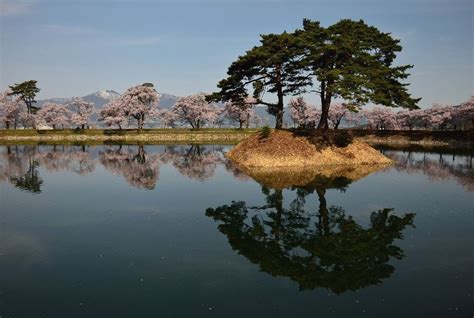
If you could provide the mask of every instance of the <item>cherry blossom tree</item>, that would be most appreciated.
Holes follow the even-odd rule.
[[[417,126],[424,123],[426,114],[424,110],[418,109],[414,110],[403,110],[396,113],[396,120],[400,128],[412,130]]]
[[[368,125],[373,128],[375,127],[378,130],[397,129],[397,123],[395,114],[391,108],[385,107],[379,107],[381,106],[368,110],[364,110],[364,114],[367,120]]]
[[[164,110],[159,110],[158,116],[159,120],[163,123],[164,127],[167,127],[174,128],[179,120],[178,116],[172,111],[167,109],[162,109]]]
[[[301,128],[315,127],[316,122],[320,116],[320,112],[317,108],[312,105],[310,105],[305,101],[303,97],[298,97],[298,98],[290,100],[288,105],[290,109],[290,116],[293,120],[294,124]]]
[[[37,124],[40,124],[50,126],[54,129],[57,129],[57,127],[61,127],[63,129],[70,124],[71,120],[71,111],[68,110],[66,106],[54,103],[45,103],[41,109],[37,111],[36,116],[36,120]]]
[[[92,103],[86,101],[81,98],[75,98],[66,106],[72,111],[71,120],[71,124],[82,127],[80,128],[85,130],[85,126],[89,124],[91,116],[95,113],[95,105]]]
[[[103,122],[107,127],[111,127],[116,126],[121,129],[127,126],[129,121],[127,116],[122,106],[122,103],[120,99],[116,99],[106,104],[100,111],[99,116],[100,114],[99,121]]]
[[[193,129],[198,129],[202,127],[207,123],[215,123],[219,117],[220,111],[216,104],[211,102],[211,103],[206,100],[206,94],[202,93],[198,93],[196,94],[180,98],[179,98],[175,104],[172,108],[172,112],[178,117],[181,122],[189,124]]]
[[[339,126],[342,120],[351,110],[351,109],[347,104],[343,103],[341,104],[335,104],[331,105],[331,106],[328,113],[328,118],[334,129],[338,129]]]
[[[27,116],[27,108],[25,104],[20,97],[13,98],[9,90],[0,93],[0,120],[4,125],[6,129],[14,128],[15,130],[21,124],[27,123],[23,121]]]
[[[438,104],[434,104],[432,108],[427,110],[427,112],[429,116],[429,122],[432,127],[436,129],[445,130],[447,126],[451,121],[453,119],[452,112],[452,106],[447,106]]]
[[[237,102],[229,101],[224,104],[224,108],[223,115],[231,120],[239,123],[239,129],[242,129],[245,123],[245,128],[249,128],[250,120],[255,116],[255,112],[253,108],[256,103],[256,99],[250,96],[249,96],[242,102]]]
[[[143,129],[144,124],[147,117],[156,118],[158,115],[158,107],[159,97],[158,93],[150,83],[144,83],[146,84],[135,86],[130,88],[121,96],[120,101],[124,114],[137,120],[137,125],[139,130]]]

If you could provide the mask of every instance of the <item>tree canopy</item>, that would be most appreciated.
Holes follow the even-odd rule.
[[[39,109],[32,105],[36,102],[35,100],[36,94],[40,92],[40,89],[36,86],[37,82],[36,80],[30,80],[21,83],[10,86],[11,91],[8,95],[18,95],[21,99],[26,105],[27,107],[28,114],[34,113]]]
[[[397,54],[402,50],[399,40],[391,37],[390,33],[384,33],[372,26],[368,26],[363,20],[355,21],[345,19],[326,28],[320,26],[319,22],[304,19],[303,24],[303,30],[297,30],[295,34],[302,39],[306,49],[304,61],[309,68],[315,85],[315,90],[321,99],[322,114],[318,128],[328,128],[328,114],[332,99],[338,97],[360,105],[371,102],[377,104],[393,107],[416,108],[420,99],[411,97],[407,90],[408,84],[401,82],[409,76],[408,71],[413,65],[392,66]]]
[[[261,35],[261,44],[247,51],[245,55],[239,57],[236,61],[232,63],[227,72],[228,77],[219,82],[220,92],[214,94],[213,98],[218,100],[233,101],[239,101],[250,95],[248,89],[252,88],[252,94],[258,104],[262,104],[268,106],[268,112],[276,117],[276,128],[282,128],[283,124],[283,118],[284,96],[290,94],[297,94],[306,86],[310,83],[307,76],[302,73],[303,68],[301,63],[303,48],[299,44],[298,39],[292,34],[284,32],[278,35],[277,34]],[[276,101],[263,99],[266,92],[273,93],[277,95]]]
[[[252,86],[252,93],[259,104],[267,105],[269,113],[276,116],[276,128],[282,128],[283,108],[283,99],[285,95],[294,95],[304,92],[316,92],[321,102],[321,117],[317,128],[329,129],[328,119],[329,109],[333,99],[340,98],[356,105],[372,103],[393,107],[416,108],[420,98],[412,98],[407,89],[408,84],[403,82],[409,76],[408,71],[413,65],[393,66],[397,53],[402,50],[399,40],[391,37],[390,33],[383,33],[375,27],[368,25],[363,21],[342,20],[326,28],[321,26],[319,22],[304,19],[303,28],[291,33],[261,35],[261,44],[248,51],[231,64],[227,73],[228,77],[218,83],[219,92],[214,94],[212,98],[225,101],[245,98],[249,94],[248,89]],[[277,94],[273,101],[262,100],[265,92]]]

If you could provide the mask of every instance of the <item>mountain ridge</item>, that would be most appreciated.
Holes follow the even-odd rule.
[[[118,98],[122,95],[114,90],[101,90],[96,92],[80,97],[88,102],[94,103],[96,108],[99,109],[109,102]],[[164,93],[160,95],[160,102],[159,104],[160,108],[171,108],[175,103],[179,97],[171,94]],[[43,99],[37,101],[36,105],[40,107],[48,102],[53,103],[62,104],[66,104],[70,102],[74,97],[53,97],[55,98]]]

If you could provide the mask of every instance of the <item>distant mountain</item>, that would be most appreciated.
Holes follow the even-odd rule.
[[[109,102],[118,98],[122,95],[114,90],[103,90],[105,91],[100,91],[81,97],[85,100],[89,102],[94,103],[97,109],[99,109]],[[160,94],[160,98],[159,107],[168,109],[172,107],[175,103],[179,97],[173,95],[167,94]],[[69,103],[72,99],[72,98],[53,98],[41,100],[37,101],[37,106],[41,107],[44,104],[48,102],[60,104],[65,104]]]
[[[160,94],[159,107],[163,109],[168,109],[172,107],[176,102],[179,98],[179,97],[173,95],[162,93],[164,94]]]
[[[107,90],[103,91],[99,91],[85,96],[82,98],[87,101],[95,104],[96,108],[101,108],[106,104],[109,102],[119,98],[122,95],[117,92],[113,90]]]
[[[107,90],[103,91],[99,91],[82,97],[82,98],[87,101],[95,104],[96,108],[101,108],[107,103],[120,97],[122,95],[117,92],[113,90]],[[37,101],[37,106],[41,107],[44,104],[48,102],[52,103],[63,104],[67,104],[72,100],[72,96],[68,98],[53,98],[41,100]]]

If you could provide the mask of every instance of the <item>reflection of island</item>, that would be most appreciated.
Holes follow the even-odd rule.
[[[147,154],[143,146],[129,146],[125,147],[121,146],[113,147],[108,147],[103,151],[99,153],[100,161],[105,168],[115,173],[124,177],[129,184],[138,188],[154,189],[157,183],[159,176],[159,155],[155,154]]]
[[[384,154],[395,161],[395,167],[397,170],[409,173],[422,173],[432,180],[439,180],[452,179],[469,191],[474,191],[474,171],[472,163],[472,155],[468,156],[461,156],[453,154],[442,154],[416,153],[409,151],[405,152],[395,151],[384,151]]]
[[[397,239],[403,239],[402,232],[407,226],[413,226],[414,214],[395,216],[390,208],[372,212],[369,225],[366,229],[360,225],[339,206],[328,206],[325,197],[326,190],[331,188],[344,189],[350,184],[351,179],[344,177],[332,177],[319,176],[307,184],[291,188],[296,194],[296,198],[285,207],[282,188],[271,189],[263,184],[262,190],[266,200],[266,206],[249,207],[245,202],[241,201],[215,208],[208,208],[205,214],[220,223],[218,227],[221,232],[226,235],[232,248],[271,275],[288,277],[298,283],[300,289],[313,289],[317,287],[324,287],[338,294],[350,290],[355,290],[371,285],[380,283],[394,272],[394,268],[389,262],[391,258],[400,259],[404,257],[403,251],[393,242]],[[319,207],[315,212],[305,210],[307,197],[314,192],[318,195]],[[288,181],[287,177],[282,178]]]

